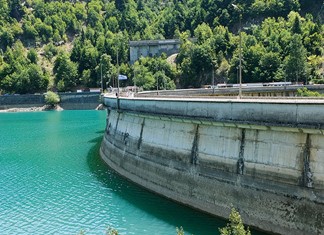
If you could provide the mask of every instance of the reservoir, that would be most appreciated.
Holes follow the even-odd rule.
[[[205,235],[212,234],[218,234],[218,228],[224,226],[225,222],[216,218],[175,203],[132,184],[109,169],[99,156],[99,149],[105,127],[106,117],[106,111],[71,111],[51,112],[10,113],[0,113],[0,228],[1,234],[78,234],[81,230],[88,234],[104,234],[108,225],[118,230],[120,234],[176,234],[176,227],[182,226],[187,234]]]

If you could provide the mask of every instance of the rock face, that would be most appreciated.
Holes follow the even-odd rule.
[[[123,99],[105,98],[104,102],[108,106],[107,123],[105,134],[100,151],[102,157],[110,167],[134,182],[171,199],[218,216],[227,217],[232,206],[238,208],[246,223],[264,230],[284,234],[324,234],[324,134],[323,125],[324,103],[252,101],[217,101],[193,100]]]

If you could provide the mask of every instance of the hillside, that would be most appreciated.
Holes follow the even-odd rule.
[[[243,82],[282,81],[324,83],[322,65],[323,61],[324,29],[323,22],[324,16],[323,1],[315,0],[189,0],[182,1],[152,0],[79,1],[9,0],[0,0],[0,93],[34,93],[49,90],[69,91],[81,87],[100,87],[102,77],[103,87],[116,85],[117,70],[130,78],[121,85],[131,85],[135,83],[145,89],[153,89],[157,83],[163,83],[166,89],[178,87],[197,87],[211,83],[212,71],[214,71],[217,83],[228,82],[236,83],[239,49],[239,30],[242,25]],[[176,60],[176,66],[168,64],[165,58],[142,58],[133,65],[129,65],[129,40],[167,39],[179,37],[182,41],[180,52]],[[197,37],[197,43],[189,42],[189,37]],[[119,62],[117,66],[117,51]]]

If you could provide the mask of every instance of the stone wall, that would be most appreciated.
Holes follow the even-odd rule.
[[[14,108],[23,108],[36,107],[40,107],[44,105],[45,104],[44,95],[40,94],[38,95],[4,95],[0,96],[0,110]]]
[[[101,148],[101,156],[110,166],[122,175],[145,187],[171,199],[218,216],[227,217],[232,205],[238,208],[246,223],[264,230],[284,234],[324,234],[324,103],[319,101],[255,101],[228,100],[218,101],[191,99],[121,99],[105,98],[105,103],[109,108],[105,133]]]
[[[83,92],[81,93],[59,93],[61,101],[59,105],[64,109],[70,110],[71,109],[95,109],[101,102],[100,92]],[[0,96],[0,110],[8,109],[13,108],[22,108],[41,107],[45,105],[45,100],[43,94],[29,94],[27,95],[6,95]]]
[[[60,98],[61,100],[60,105],[63,109],[68,110],[87,110],[96,109],[97,106],[102,103],[100,95],[100,92],[80,92],[78,93],[60,93]]]

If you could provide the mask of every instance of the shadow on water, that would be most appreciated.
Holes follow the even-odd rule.
[[[170,200],[147,190],[129,181],[118,174],[106,165],[106,164],[101,158],[99,154],[100,145],[103,137],[101,136],[90,141],[88,141],[95,144],[90,150],[87,157],[87,160],[90,170],[104,186],[113,190],[115,194],[127,201],[134,206],[159,219],[165,221],[169,224],[173,225],[174,229],[181,226],[191,234],[201,235],[206,234],[219,234],[218,228],[226,226],[226,221],[193,209]],[[267,234],[258,231],[252,231],[253,235]],[[104,132],[100,132],[102,135]]]

